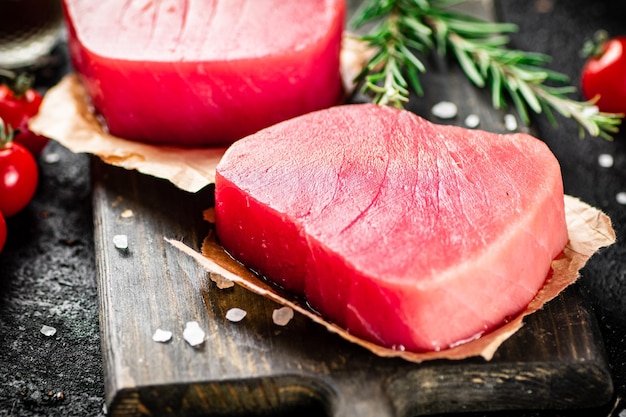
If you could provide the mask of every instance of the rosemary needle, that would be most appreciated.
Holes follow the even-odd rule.
[[[545,68],[549,60],[547,55],[511,49],[507,46],[510,40],[507,34],[517,31],[517,26],[513,24],[484,21],[450,9],[451,5],[460,3],[464,0],[365,0],[350,22],[356,29],[369,22],[377,23],[361,38],[376,52],[356,78],[362,92],[370,97],[374,103],[402,108],[408,102],[410,89],[422,96],[423,90],[419,76],[426,71],[420,57],[428,53],[448,54],[450,50],[468,79],[479,87],[490,87],[493,108],[499,109],[505,107],[508,99],[512,102],[524,123],[529,124],[529,111],[545,114],[552,123],[556,123],[553,111],[577,122],[583,136],[586,131],[589,135],[611,139],[618,129],[624,115],[600,112],[592,101],[577,101],[567,97],[576,91],[574,87],[567,85],[568,79],[565,75]]]

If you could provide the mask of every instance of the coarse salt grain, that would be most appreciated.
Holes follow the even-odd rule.
[[[504,117],[505,128],[509,131],[513,131],[517,130],[518,126],[517,120],[514,115],[510,114],[506,114]]]
[[[453,103],[448,101],[443,101],[436,104],[432,107],[432,114],[441,119],[450,119],[454,118],[458,114],[458,110],[457,105]]]
[[[59,154],[54,152],[49,153],[45,154],[43,158],[46,163],[50,164],[54,164],[59,162],[61,158]]]
[[[612,155],[608,154],[600,154],[598,157],[598,163],[601,167],[608,168],[612,167],[614,164],[614,159]]]
[[[474,114],[470,114],[465,118],[464,123],[466,127],[471,128],[475,128],[479,126],[480,122],[480,118],[478,115]]]
[[[204,342],[206,334],[201,328],[197,321],[191,321],[186,323],[185,328],[183,332],[183,337],[187,342],[190,346],[195,347],[200,345]]]
[[[113,243],[116,248],[120,250],[124,250],[128,249],[128,239],[127,235],[115,235],[113,238]]]
[[[172,332],[158,328],[154,333],[152,337],[152,340],[156,342],[164,343],[169,342],[172,338]]]
[[[120,215],[121,218],[130,218],[134,216],[133,210],[127,209],[123,211],[122,211]]]
[[[209,274],[210,279],[214,282],[219,289],[225,289],[234,287],[235,283],[231,280],[228,279],[218,274],[210,273]]]
[[[285,306],[274,310],[272,314],[272,319],[275,324],[279,326],[286,326],[291,320],[294,316],[294,312],[292,308]]]
[[[626,205],[626,192],[620,192],[616,194],[616,200],[619,204]]]
[[[238,308],[232,308],[227,311],[226,315],[226,319],[232,322],[237,322],[241,321],[245,317],[247,313],[245,310]]]
[[[47,325],[43,325],[40,331],[44,336],[50,337],[55,335],[57,330],[53,327]]]

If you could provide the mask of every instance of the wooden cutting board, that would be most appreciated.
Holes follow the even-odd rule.
[[[181,191],[168,182],[93,161],[93,202],[103,356],[108,409],[111,416],[152,416],[324,415],[340,417],[399,417],[454,412],[524,409],[553,409],[596,406],[606,403],[612,395],[612,383],[597,324],[574,286],[526,320],[526,326],[505,343],[490,362],[476,359],[415,364],[398,359],[383,359],[328,332],[299,314],[285,328],[273,324],[271,315],[277,305],[240,287],[220,290],[197,263],[163,239],[177,239],[198,250],[209,226],[202,220],[202,211],[212,204],[212,188],[193,194]],[[445,99],[459,105],[459,115],[449,123],[462,124],[468,113],[479,115],[482,129],[504,132],[503,113],[491,109],[488,92],[474,90],[456,67],[442,61],[428,63],[431,69],[423,79],[427,95],[413,100],[411,110],[431,119],[431,105]],[[181,336],[188,321],[197,321],[208,336],[200,348],[192,348]],[[226,311],[235,306],[247,310],[245,320],[234,324],[225,318]],[[174,332],[169,343],[157,343],[151,339],[157,328]],[[115,249],[114,235],[128,235],[129,250]]]
[[[590,407],[607,402],[612,394],[612,384],[595,319],[585,307],[575,286],[527,319],[527,325],[504,344],[489,363],[481,359],[414,364],[397,359],[380,358],[336,336],[302,316],[296,316],[285,328],[273,324],[271,315],[277,305],[242,288],[219,289],[196,262],[165,241],[164,237],[181,240],[192,248],[198,248],[208,229],[201,212],[211,204],[211,188],[192,196],[164,181],[94,162],[94,212],[103,355],[108,406],[110,416],[274,415],[308,409],[319,415],[361,417],[409,416],[435,413],[508,409]],[[202,348],[192,348],[181,336],[187,321],[197,321],[208,335]],[[248,311],[244,320],[235,324],[225,319],[228,308],[240,307]],[[151,337],[158,328],[174,332],[170,343],[156,343]],[[130,243],[127,251],[114,248],[113,236],[127,234]]]

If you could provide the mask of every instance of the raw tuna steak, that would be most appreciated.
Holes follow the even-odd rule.
[[[286,288],[305,295],[311,306],[355,335],[386,346],[415,351],[439,350],[458,344],[486,333],[523,309],[542,286],[550,270],[551,261],[560,254],[568,239],[564,214],[563,188],[559,164],[545,144],[525,134],[503,135],[435,125],[409,112],[369,104],[337,106],[283,122],[243,139],[231,146],[218,166],[216,181],[216,227],[222,244],[235,258]]]
[[[124,138],[154,143],[188,146],[215,146],[224,145],[279,121],[336,104],[342,94],[339,70],[339,57],[345,10],[345,0],[148,0],[138,1],[116,0],[64,0],[71,57],[75,69],[80,75],[96,110],[102,115],[111,133]]]

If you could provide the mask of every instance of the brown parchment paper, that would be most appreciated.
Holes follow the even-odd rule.
[[[85,89],[76,74],[69,74],[46,93],[37,115],[30,121],[29,126],[32,131],[56,141],[75,153],[89,153],[97,156],[106,163],[168,180],[179,188],[189,192],[195,192],[214,182],[216,166],[225,152],[225,148],[183,148],[146,144],[117,137],[108,133],[94,113]],[[346,32],[343,38],[340,70],[346,95],[355,88],[353,81],[365,64],[372,52],[355,36]]]
[[[195,149],[152,145],[128,140],[108,134],[93,112],[85,90],[76,74],[69,74],[45,94],[37,116],[30,121],[29,126],[31,130],[58,142],[73,152],[94,154],[108,164],[139,172],[168,180],[185,191],[196,192],[215,180],[215,167],[225,152],[225,148],[205,148]]]
[[[201,254],[179,241],[166,239],[172,245],[192,257],[209,272],[221,275],[225,279],[230,280],[253,292],[286,306],[290,307],[331,331],[350,341],[359,345],[382,357],[399,357],[415,363],[437,359],[452,359],[457,360],[475,356],[480,356],[489,361],[500,345],[523,326],[524,317],[537,311],[546,303],[554,298],[568,286],[575,282],[579,276],[579,271],[596,251],[615,242],[616,237],[609,218],[600,211],[571,196],[565,196],[565,207],[569,241],[561,257],[552,262],[552,274],[544,286],[523,312],[506,324],[480,338],[447,350],[421,353],[392,350],[353,336],[343,329],[314,313],[299,301],[280,294],[270,285],[252,273],[244,266],[231,258],[217,242],[214,235],[209,235],[204,241]],[[211,211],[206,211],[205,219],[212,221]]]

